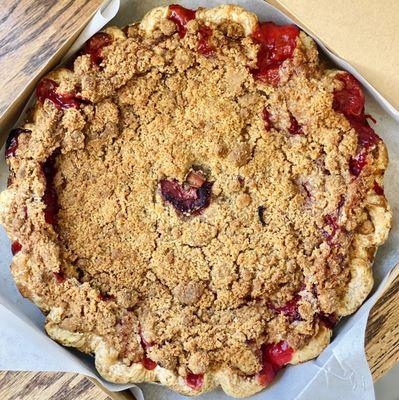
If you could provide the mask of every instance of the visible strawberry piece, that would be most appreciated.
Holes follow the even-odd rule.
[[[337,316],[334,314],[327,314],[323,312],[319,312],[317,316],[321,323],[325,326],[330,329],[333,329],[336,324],[337,324],[338,320]]]
[[[53,275],[56,280],[56,282],[60,284],[64,282],[66,279],[66,277],[64,273],[62,272],[53,272]]]
[[[54,179],[56,174],[55,161],[56,154],[52,154],[42,165],[42,172],[44,176],[46,181],[46,185],[44,194],[42,199],[46,207],[44,211],[45,221],[49,224],[54,225],[57,221],[57,215],[59,210],[58,201],[58,196],[54,184]]]
[[[21,251],[22,247],[22,245],[18,242],[20,241],[16,240],[14,241],[13,241],[11,245],[11,249],[12,255],[15,255]]]
[[[358,135],[358,141],[360,148],[368,149],[375,145],[381,139],[369,125],[366,118],[361,117],[357,118],[347,117],[347,118],[350,123],[352,128],[354,128]]]
[[[254,76],[258,79],[276,86],[280,82],[279,69],[282,63],[286,60],[292,58],[296,45],[296,40],[299,34],[299,29],[292,25],[279,26],[271,22],[266,22],[258,24],[258,26],[252,36],[256,43],[260,45],[257,58],[257,68],[253,72]]]
[[[142,334],[141,327],[139,327],[139,332],[141,345],[144,351],[144,357],[142,361],[142,365],[148,370],[152,370],[156,368],[157,364],[157,363],[147,357],[146,353],[148,348],[152,347],[154,345],[153,344],[147,341]]]
[[[269,305],[269,308],[278,313],[284,314],[285,316],[289,317],[291,321],[299,321],[302,319],[299,313],[298,308],[298,302],[300,301],[301,297],[300,295],[296,295],[293,299],[289,300],[285,305],[280,307],[276,307],[272,305]]]
[[[349,164],[349,172],[356,177],[359,176],[364,167],[367,165],[367,151],[375,146],[380,139],[366,119],[370,119],[374,122],[376,122],[371,116],[364,113],[365,98],[359,82],[350,73],[342,73],[337,76],[337,79],[344,83],[344,88],[334,92],[333,107],[335,111],[343,113],[352,127],[358,133],[358,154],[350,159]]]
[[[273,365],[281,368],[290,362],[292,358],[294,351],[288,344],[286,341],[281,341],[275,344],[268,344],[263,347],[263,359],[267,361]]]
[[[383,187],[382,187],[375,181],[374,180],[374,184],[373,186],[374,192],[378,195],[384,195],[384,191]]]
[[[358,177],[363,169],[367,164],[367,153],[363,151],[350,159],[349,164],[349,169],[350,173],[356,177]]]
[[[158,364],[149,358],[145,356],[142,361],[142,365],[148,370],[152,370],[156,368],[157,365]]]
[[[343,113],[346,117],[351,116],[358,117],[362,115],[364,111],[365,99],[363,92],[361,88],[360,84],[357,79],[348,73],[342,73],[337,75],[337,79],[344,83],[344,88],[338,91],[334,91],[334,97],[333,106],[334,110]]]
[[[294,135],[302,135],[304,134],[302,126],[299,124],[295,117],[291,115],[290,118],[290,126],[288,129],[289,132]]]
[[[264,122],[265,130],[270,130],[273,126],[273,125],[270,119],[270,113],[267,108],[268,107],[264,107],[262,113],[262,117]]]
[[[36,96],[39,102],[43,103],[47,99],[51,101],[55,106],[58,109],[78,108],[82,102],[74,93],[65,93],[61,94],[56,91],[58,84],[54,81],[47,78],[43,78],[39,83],[36,89]]]
[[[186,34],[187,30],[187,23],[191,20],[195,19],[195,11],[193,10],[187,9],[179,5],[174,4],[169,6],[169,13],[168,18],[173,21],[176,25],[178,34],[179,34],[180,38],[184,38]]]
[[[199,52],[200,53],[206,57],[210,57],[214,55],[216,51],[215,47],[214,46],[210,44],[210,39],[212,35],[212,29],[206,25],[202,25],[199,29],[198,33],[199,35],[198,46],[197,48]]]
[[[10,131],[10,133],[6,141],[5,150],[5,157],[7,158],[15,156],[16,151],[18,147],[18,139],[21,134],[30,134],[32,130],[16,128]]]
[[[184,186],[175,180],[162,179],[160,183],[161,194],[164,200],[169,203],[179,212],[190,215],[195,215],[199,213],[210,204],[211,192],[213,183],[205,181],[201,187],[195,187],[188,185]]]
[[[280,369],[290,362],[295,351],[290,347],[286,341],[281,341],[275,344],[267,344],[263,345],[261,349],[262,355],[262,370],[255,375],[259,384],[266,386],[270,384],[274,379]]]
[[[106,46],[110,45],[112,42],[112,36],[107,33],[103,32],[98,32],[92,36],[85,44],[80,54],[89,54],[91,59],[92,63],[96,65],[100,65],[103,60],[102,53],[102,49]]]
[[[202,386],[204,381],[204,375],[202,374],[198,374],[188,373],[186,377],[186,382],[189,387],[195,390],[199,390]]]
[[[277,368],[276,368],[271,364],[267,362],[264,362],[261,371],[259,371],[256,375],[257,382],[262,386],[267,386],[271,384],[274,380],[277,374],[278,370]]]

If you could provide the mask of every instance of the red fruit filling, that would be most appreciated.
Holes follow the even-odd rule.
[[[333,239],[340,228],[340,227],[337,222],[337,218],[331,214],[327,214],[329,215],[324,216],[324,222],[331,228],[331,232],[323,231],[323,234],[327,240],[328,244],[332,244]]]
[[[280,369],[291,361],[294,351],[288,344],[286,341],[281,341],[276,344],[269,344],[263,345],[261,349],[262,355],[262,367],[261,371],[256,374],[257,381],[260,385],[265,386],[269,385],[274,379]]]
[[[21,251],[22,247],[22,246],[19,242],[18,240],[14,241],[13,241],[11,245],[11,249],[12,255],[16,255],[17,253]]]
[[[44,213],[46,223],[53,225],[57,223],[57,215],[59,210],[57,193],[55,189],[54,183],[54,179],[57,171],[55,167],[55,162],[56,154],[52,154],[42,165],[42,172],[45,178],[46,182],[46,186],[44,194],[42,199],[46,207]]]
[[[336,211],[334,213],[328,214],[324,216],[324,221],[330,228],[330,232],[324,230],[322,231],[323,235],[327,240],[327,242],[331,245],[333,245],[333,240],[338,230],[342,229],[341,228],[338,223],[338,217],[345,202],[345,196],[342,195],[338,203]]]
[[[107,293],[101,293],[100,291],[99,298],[102,301],[108,302],[106,301],[111,301],[115,299],[115,296],[112,295]]]
[[[355,77],[348,73],[342,73],[337,76],[337,79],[344,83],[344,88],[338,91],[335,91],[334,94],[333,106],[334,110],[343,113],[347,117],[351,116],[353,117],[357,117],[361,116],[364,112],[365,98],[363,92],[359,83]]]
[[[215,47],[209,43],[209,39],[211,38],[212,34],[212,29],[204,25],[202,25],[199,29],[199,33],[198,31],[199,36],[198,47],[197,46],[198,51],[206,57],[209,57],[214,55],[216,51]]]
[[[265,22],[258,25],[255,31],[252,35],[256,43],[260,45],[257,58],[257,68],[253,72],[254,76],[258,79],[276,86],[280,82],[279,69],[282,63],[286,60],[292,58],[296,45],[296,40],[299,34],[299,29],[292,25],[279,26],[271,22]]]
[[[56,92],[58,85],[55,81],[45,78],[40,81],[36,89],[36,96],[40,103],[44,103],[45,100],[48,99],[54,104],[57,109],[79,108],[79,107],[82,102],[82,100],[76,97],[75,93],[65,93],[61,94]]]
[[[188,373],[186,377],[186,382],[189,387],[195,390],[199,390],[202,386],[204,381],[204,375],[202,374],[198,374]]]
[[[288,129],[289,132],[294,135],[303,135],[304,133],[301,125],[299,125],[299,124],[295,117],[291,115],[290,118],[290,126]]]
[[[142,365],[148,370],[152,370],[156,368],[157,364],[157,363],[150,359],[145,356],[142,361]]]
[[[264,107],[264,108],[262,112],[262,116],[264,123],[265,129],[268,130],[273,127],[273,125],[270,119],[270,113],[267,108],[268,107]]]
[[[62,272],[53,272],[53,275],[57,282],[58,283],[63,283],[66,279],[66,277],[64,273]]]
[[[201,212],[204,208],[208,207],[210,203],[211,193],[213,183],[204,180],[200,187],[194,186],[187,181],[182,186],[178,181],[164,179],[160,181],[160,186],[161,194],[165,202],[170,203],[178,212],[189,215],[196,215]],[[187,179],[191,179],[189,173]]]
[[[292,321],[299,321],[302,319],[299,313],[298,308],[298,302],[300,301],[301,297],[300,295],[296,295],[293,299],[289,301],[283,306],[279,307],[275,307],[275,306],[270,304],[269,307],[270,308],[274,311],[278,313],[284,314],[286,316]]]
[[[176,25],[178,34],[179,34],[180,38],[184,37],[187,31],[187,23],[191,20],[195,19],[195,11],[193,10],[187,9],[179,5],[169,5],[169,13],[168,18],[173,21]]]
[[[384,191],[383,187],[381,187],[375,180],[374,182],[374,187],[373,185],[374,192],[378,195],[384,195]]]
[[[7,158],[15,156],[16,151],[18,147],[18,138],[20,134],[30,134],[32,130],[16,128],[18,129],[12,129],[6,141],[5,152],[5,157]]]
[[[98,32],[91,37],[85,44],[80,54],[89,54],[91,59],[92,63],[96,65],[100,65],[103,60],[102,51],[103,47],[110,45],[112,42],[112,36],[104,32]]]
[[[325,326],[330,329],[333,329],[336,324],[337,324],[338,320],[338,318],[333,314],[327,314],[323,312],[320,312],[317,316],[321,323]]]
[[[337,76],[337,79],[344,83],[344,88],[334,92],[333,109],[345,115],[351,126],[358,133],[358,154],[350,159],[349,164],[349,170],[351,174],[357,177],[361,172],[363,168],[367,165],[367,151],[376,145],[380,138],[370,126],[367,119],[375,121],[371,116],[364,113],[365,98],[359,82],[350,73],[342,73]]]
[[[349,170],[351,174],[355,176],[359,176],[362,170],[367,164],[367,154],[366,152],[362,152],[353,157],[352,156],[349,162]]]
[[[147,349],[153,346],[153,344],[146,341],[142,334],[141,329],[140,327],[139,332],[141,345],[144,350],[144,357],[142,361],[142,365],[148,370],[152,370],[156,368],[157,364],[157,363],[147,357],[146,353]]]

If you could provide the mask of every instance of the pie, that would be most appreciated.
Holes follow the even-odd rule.
[[[383,175],[388,162],[386,147],[373,128],[373,118],[365,112],[365,98],[359,83],[351,74],[331,68],[319,55],[314,41],[293,25],[279,26],[271,22],[259,22],[255,14],[233,4],[195,11],[173,5],[152,9],[141,22],[122,29],[112,27],[96,34],[86,43],[69,67],[50,72],[36,86],[37,101],[24,125],[10,133],[5,154],[10,170],[8,187],[0,196],[0,219],[12,241],[12,273],[21,294],[33,301],[46,315],[46,331],[57,342],[94,355],[97,369],[106,380],[119,383],[158,382],[186,395],[198,395],[220,386],[231,396],[246,397],[271,384],[281,368],[315,358],[329,343],[334,325],[343,317],[354,312],[364,301],[373,286],[372,263],[377,247],[385,241],[391,225],[391,212],[383,191]]]

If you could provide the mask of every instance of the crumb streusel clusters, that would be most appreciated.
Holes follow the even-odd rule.
[[[118,382],[159,381],[185,394],[198,394],[221,384],[227,393],[238,396],[250,395],[270,383],[282,366],[315,357],[328,343],[332,328],[341,316],[353,312],[367,296],[373,282],[370,267],[376,248],[386,238],[391,217],[381,184],[387,160],[384,144],[369,125],[360,84],[349,73],[326,69],[312,40],[293,26],[258,23],[255,15],[233,5],[195,11],[172,6],[155,9],[141,23],[123,29],[109,28],[89,39],[71,68],[50,72],[37,86],[37,103],[28,122],[10,135],[5,152],[11,171],[8,188],[0,197],[0,217],[11,238],[14,257],[12,271],[21,293],[34,301],[48,315],[47,330],[57,341],[96,354],[97,369],[108,379]]]

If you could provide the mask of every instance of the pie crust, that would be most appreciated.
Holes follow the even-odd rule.
[[[117,383],[158,382],[184,395],[197,395],[221,386],[228,395],[245,398],[263,389],[258,372],[262,365],[261,346],[285,341],[294,353],[281,365],[302,363],[315,357],[330,343],[333,324],[322,322],[351,314],[363,303],[373,286],[372,264],[377,247],[386,240],[391,224],[391,212],[381,186],[388,159],[384,143],[371,135],[358,139],[355,123],[334,108],[335,94],[343,89],[342,71],[330,70],[319,60],[315,43],[301,31],[296,37],[293,56],[278,64],[277,84],[255,78],[259,45],[253,38],[259,23],[256,15],[234,4],[198,10],[182,34],[171,19],[170,7],[158,7],[149,12],[140,23],[124,29],[105,28],[106,46],[77,56],[73,69],[63,68],[51,72],[44,78],[57,83],[50,99],[49,80],[25,125],[7,151],[11,174],[9,187],[0,194],[0,220],[15,245],[11,270],[20,292],[46,313],[46,331],[56,342],[95,355],[96,368],[105,379]],[[93,254],[75,249],[87,239],[88,252],[98,239],[91,230],[101,225],[101,252],[114,245],[114,230],[126,234],[123,225],[130,211],[123,211],[123,205],[134,203],[133,192],[142,196],[134,207],[134,239],[148,255],[124,258],[124,249],[108,254],[118,272],[114,275],[102,254],[93,264]],[[115,169],[115,182],[130,169],[152,176],[151,182],[137,172],[127,193],[118,187],[108,194],[109,170]],[[181,140],[172,157],[183,165],[162,162],[169,157],[170,127],[187,137],[188,147]],[[148,137],[159,145],[159,161],[139,147]],[[194,205],[183,196],[199,196],[200,185],[208,181],[211,194]],[[140,268],[143,280],[128,287],[121,285]],[[207,101],[200,87],[208,84],[222,91],[220,97],[207,88],[213,99]],[[205,134],[203,152],[194,123],[195,119]],[[362,140],[369,151],[364,157],[356,153]],[[187,79],[192,89],[182,93],[181,75]],[[279,220],[281,230],[261,236]],[[169,198],[156,184],[167,181]],[[114,160],[110,148],[123,139]],[[115,198],[123,198],[118,209],[123,218],[115,214]],[[154,222],[155,230],[140,222],[147,218]],[[79,225],[83,214],[94,224]],[[183,129],[173,124],[174,119],[189,124]],[[129,158],[130,167],[113,167]],[[259,203],[260,189],[270,197]],[[213,132],[207,125],[211,120],[216,141],[208,139]],[[189,179],[192,172],[193,186],[178,183]],[[236,257],[231,268],[226,260],[234,253]],[[250,215],[246,235],[239,236]],[[97,201],[84,196],[95,190]],[[176,189],[184,199],[172,199]],[[172,106],[167,102],[169,92],[175,100]],[[46,161],[55,155],[56,167]],[[225,131],[233,136],[223,143]],[[230,128],[243,130],[237,137]],[[197,93],[197,105],[189,101]],[[209,74],[204,82],[201,68]],[[191,324],[200,326],[194,335]],[[81,213],[89,203],[93,208]],[[194,383],[188,384],[190,373]]]

